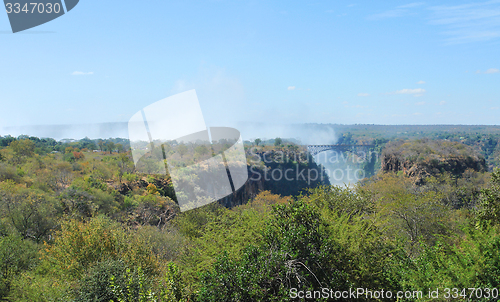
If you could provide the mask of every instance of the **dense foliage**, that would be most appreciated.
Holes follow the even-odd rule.
[[[446,171],[430,175],[421,184],[402,173],[376,171],[375,176],[348,187],[326,185],[318,182],[300,185],[304,191],[285,186],[281,190],[294,190],[292,196],[275,194],[279,186],[268,184],[272,190],[255,193],[245,204],[227,208],[215,203],[180,214],[170,178],[165,175],[144,175],[136,173],[128,153],[115,148],[105,149],[106,140],[101,142],[105,152],[93,152],[95,147],[25,137],[15,138],[0,138],[0,300],[17,301],[290,301],[299,293],[315,295],[326,288],[336,291],[360,288],[390,291],[423,291],[422,301],[445,300],[445,288],[500,288],[500,169],[492,172],[468,170],[451,173]],[[255,143],[256,153],[274,156],[300,151],[294,144],[281,140],[275,145]],[[289,162],[273,160],[273,168],[286,168],[293,165],[308,167],[307,158],[295,158]],[[343,301],[377,301],[372,297],[342,298]],[[440,289],[440,299],[429,299],[428,290]],[[461,152],[456,143],[449,143],[450,152]],[[475,296],[471,301],[497,301]],[[188,159],[193,156],[187,147],[183,156]],[[318,301],[330,299],[319,295]],[[460,295],[457,300],[468,300]],[[258,169],[271,168],[265,165]],[[398,301],[418,299],[406,298]]]

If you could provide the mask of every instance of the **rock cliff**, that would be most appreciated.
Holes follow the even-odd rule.
[[[426,177],[435,176],[441,173],[448,172],[456,176],[461,176],[466,170],[471,169],[479,172],[486,171],[487,167],[485,159],[470,147],[460,143],[441,140],[426,140],[406,141],[399,141],[388,144],[382,154],[381,167],[383,172],[401,172],[410,177],[415,179],[415,183],[422,183]]]

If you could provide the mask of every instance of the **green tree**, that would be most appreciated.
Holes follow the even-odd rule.
[[[127,155],[123,153],[121,153],[118,158],[117,164],[118,166],[118,174],[119,182],[121,182],[122,178],[125,173],[130,173],[132,172],[134,168],[133,163]]]
[[[188,149],[186,145],[182,144],[180,144],[177,148],[177,152],[178,152],[181,158],[187,153]]]
[[[1,212],[0,217],[9,222],[12,227],[24,238],[28,238],[38,242],[43,240],[47,240],[52,230],[56,225],[56,203],[54,199],[42,192],[35,190],[25,188],[19,185],[15,185],[11,182],[2,182],[0,185],[0,208]]]
[[[107,141],[105,144],[105,148],[108,152],[109,151],[110,154],[112,154],[112,152],[115,148],[115,143],[111,141]]]
[[[28,269],[36,263],[37,255],[36,246],[28,241],[22,240],[19,236],[13,235],[0,237],[0,300],[2,300],[8,296],[11,290],[11,287],[14,280],[20,273]],[[9,299],[4,301],[10,301]]]
[[[275,146],[279,146],[282,145],[283,142],[281,138],[277,137],[278,138],[275,138],[274,144]]]
[[[115,145],[116,150],[117,148],[118,153],[120,153],[124,152],[124,146],[121,144],[119,143]]]
[[[258,138],[254,140],[255,145],[257,146],[263,141],[259,138]]]
[[[406,242],[406,247],[410,253],[418,253],[420,241],[433,245],[438,237],[443,235],[447,235],[454,230],[453,219],[451,219],[451,207],[443,204],[442,200],[443,196],[440,192],[419,190],[409,177],[403,176],[397,176],[392,173],[380,175],[377,181],[366,183],[357,190],[360,192],[364,192],[373,205],[375,214],[373,218],[375,223],[379,224],[385,231],[388,236],[394,240],[402,240]]]
[[[401,280],[401,289],[426,291],[430,288],[435,289],[439,287],[441,292],[444,288],[498,288],[500,284],[500,234],[497,227],[488,227],[480,229],[468,226],[464,230],[464,234],[454,236],[454,243],[440,242],[432,246],[423,245],[421,254],[414,258],[400,261],[394,263],[394,277]],[[493,301],[490,299],[482,299],[478,296],[473,301]],[[472,292],[473,298],[476,293]],[[429,299],[423,301],[434,301]]]
[[[92,217],[96,213],[98,206],[92,201],[96,198],[84,190],[83,191],[70,187],[63,192],[59,197],[61,203],[62,211],[70,217],[83,218]]]
[[[209,151],[206,145],[199,145],[201,146],[197,146],[194,151],[199,155],[203,156],[204,155],[208,154]]]
[[[98,139],[97,143],[101,151],[104,151],[104,146],[105,142],[101,139]]]
[[[90,219],[87,223],[76,220],[70,220],[62,223],[61,230],[57,232],[53,244],[47,247],[44,253],[44,259],[50,267],[62,274],[74,278],[81,278],[87,269],[102,261],[123,259],[129,267],[142,267],[144,272],[148,275],[157,273],[158,265],[156,259],[149,248],[141,241],[126,231],[117,223],[104,216],[99,216]]]
[[[61,191],[65,189],[71,183],[74,178],[72,166],[69,163],[66,162],[62,163],[58,163],[51,167],[50,182],[52,189],[56,191]]]
[[[24,161],[24,159],[28,157],[32,157],[35,153],[34,154],[35,148],[35,143],[32,141],[28,139],[23,139],[21,140],[17,140],[10,143],[10,147],[13,151],[15,156],[14,159],[16,163],[20,163]]]
[[[145,278],[144,274],[136,269],[132,269],[128,268],[126,263],[121,260],[106,260],[101,262],[97,262],[94,266],[87,270],[84,277],[79,281],[79,287],[76,291],[76,297],[75,302],[80,302],[113,301],[117,302],[122,301],[124,295],[132,301],[139,301],[141,290],[145,290],[151,286],[142,282]]]
[[[389,247],[385,247],[381,235],[376,228],[364,219],[342,214],[340,217],[326,205],[320,207],[303,200],[296,200],[288,204],[274,206],[272,217],[268,220],[262,234],[262,240],[255,245],[248,245],[239,256],[222,253],[210,270],[203,274],[201,288],[199,292],[199,301],[290,301],[290,290],[294,288],[301,290],[320,290],[324,288],[333,288],[343,290],[354,287],[394,289],[395,283],[386,277],[389,272],[387,268]]]
[[[429,192],[416,195],[411,193],[388,195],[383,202],[379,212],[381,216],[392,221],[390,228],[390,232],[396,237],[402,234],[405,234],[412,250],[417,247],[420,240],[424,240],[427,244],[433,245],[438,235],[445,235],[450,231],[450,227],[447,223],[449,220],[449,208],[445,206],[441,203],[440,195],[433,192]]]
[[[500,224],[500,169],[496,168],[491,175],[491,178],[489,187],[481,191],[478,215],[480,225],[490,224],[495,225]]]

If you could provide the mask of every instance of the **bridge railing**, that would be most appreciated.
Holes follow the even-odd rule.
[[[356,147],[361,147],[370,148],[375,147],[375,145],[371,145],[351,144],[338,144],[334,145],[307,145],[307,148],[310,154],[313,156],[325,151],[336,150],[340,150],[353,149]]]

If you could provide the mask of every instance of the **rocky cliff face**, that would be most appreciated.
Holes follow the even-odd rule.
[[[255,197],[261,191],[267,190],[274,194],[285,196],[295,196],[299,194],[307,188],[313,188],[319,185],[329,185],[330,183],[328,176],[320,166],[310,159],[307,152],[299,152],[287,150],[283,151],[276,151],[272,151],[253,153],[253,157],[261,159],[257,161],[249,160],[248,171],[248,180],[243,187],[234,194],[226,197],[219,201],[223,205],[227,207],[232,207],[244,204]]]
[[[297,195],[308,188],[313,188],[319,185],[330,185],[328,177],[323,168],[310,159],[307,152],[271,150],[252,154],[256,160],[251,160],[247,162],[248,179],[245,184],[234,193],[219,200],[219,203],[228,208],[244,204],[253,199],[259,192],[267,190],[274,194],[285,196],[293,196]],[[143,175],[140,179],[130,183],[123,183],[116,188],[121,194],[125,195],[137,188],[145,188],[152,183],[156,187],[161,195],[166,196],[177,202],[176,194],[171,180],[168,175],[163,175],[147,176]],[[198,178],[211,177],[208,169],[205,173],[198,174]],[[210,188],[198,188],[202,190],[210,190]]]
[[[465,171],[469,169],[480,172],[486,171],[487,167],[485,159],[477,154],[473,149],[460,143],[456,143],[444,141],[419,140],[411,142],[397,142],[388,144],[382,155],[381,168],[383,172],[402,172],[409,177],[414,178],[416,183],[422,183],[426,177],[433,176],[447,172],[460,177]]]
[[[226,207],[230,208],[235,206],[244,204],[255,197],[258,193],[264,190],[265,186],[265,182],[263,178],[259,179],[257,174],[249,168],[249,178],[243,187],[236,191],[234,194],[227,196],[219,201],[219,203]]]

